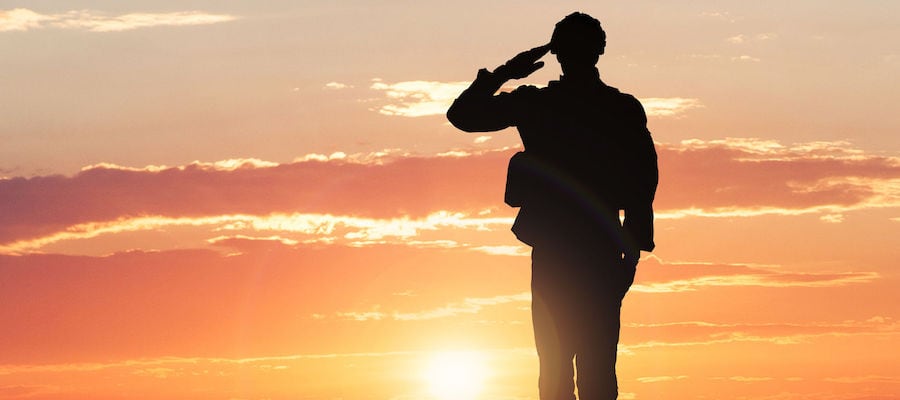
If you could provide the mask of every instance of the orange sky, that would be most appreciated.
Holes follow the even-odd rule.
[[[454,3],[362,2],[200,2],[16,1],[0,4],[0,139],[0,389],[0,399],[337,399],[537,399],[537,362],[530,328],[529,251],[508,232],[515,212],[501,203],[506,162],[520,144],[514,130],[473,136],[452,129],[441,114],[477,71],[547,40],[555,22],[576,8],[600,18],[610,38],[599,66],[603,80],[643,100],[659,154],[661,180],[656,202],[656,251],[643,254],[636,281],[624,304],[619,369],[621,399],[899,399],[900,276],[893,267],[900,256],[900,121],[894,109],[900,101],[900,32],[895,3],[793,2],[789,5],[730,2],[597,4],[593,2],[458,2]],[[442,393],[454,373],[473,384],[468,392]],[[526,81],[542,84],[559,74],[557,63],[549,64]],[[463,372],[436,368],[459,361]]]

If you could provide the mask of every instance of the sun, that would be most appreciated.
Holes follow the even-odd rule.
[[[442,400],[472,400],[477,398],[483,388],[488,371],[484,354],[474,351],[446,351],[435,353],[431,356],[423,374],[430,393],[434,398]]]

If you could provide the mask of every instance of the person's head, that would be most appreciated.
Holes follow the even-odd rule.
[[[550,52],[556,55],[559,62],[563,65],[592,66],[596,64],[600,55],[604,53],[606,42],[606,35],[598,20],[584,13],[576,12],[567,16],[556,24],[550,43]]]

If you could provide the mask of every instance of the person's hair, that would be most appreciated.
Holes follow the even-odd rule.
[[[606,42],[606,33],[602,28],[599,20],[580,12],[574,12],[557,23],[553,32],[550,43],[550,49],[552,53],[562,55],[573,60],[582,60],[587,62],[593,59],[593,63],[597,63],[595,58],[604,53]]]

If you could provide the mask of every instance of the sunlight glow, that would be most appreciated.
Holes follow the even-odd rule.
[[[469,400],[476,399],[482,391],[487,373],[486,358],[482,353],[471,351],[446,351],[433,354],[430,359],[428,364],[423,373],[423,377],[428,386],[428,390],[435,399],[448,400]]]

